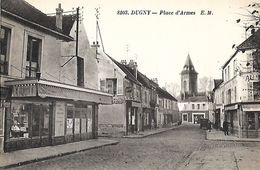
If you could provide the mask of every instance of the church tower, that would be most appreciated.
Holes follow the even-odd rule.
[[[183,67],[183,69],[181,73],[181,100],[184,100],[191,96],[195,96],[197,93],[197,77],[198,73],[195,70],[194,66],[192,62],[189,53],[187,57],[187,58]]]

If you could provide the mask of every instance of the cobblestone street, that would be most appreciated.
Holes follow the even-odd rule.
[[[119,145],[108,146],[100,148],[56,158],[40,162],[30,164],[14,168],[15,169],[106,169],[110,170],[115,169],[256,169],[259,167],[260,157],[260,144],[256,142],[250,142],[244,143],[240,142],[212,141],[205,140],[205,131],[199,129],[199,126],[195,125],[183,125],[175,129],[149,137],[137,139],[129,139],[121,138],[115,140],[120,140]]]

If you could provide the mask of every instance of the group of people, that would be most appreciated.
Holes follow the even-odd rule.
[[[229,132],[228,128],[229,130],[229,123],[225,120],[224,119],[223,126],[224,135],[228,135],[228,130]],[[209,132],[210,132],[212,128],[211,127],[212,125],[210,121],[208,119],[207,128]]]

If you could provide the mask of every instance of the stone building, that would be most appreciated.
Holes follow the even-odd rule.
[[[260,51],[259,53],[260,45],[260,30],[258,30],[247,39],[239,45],[234,53],[225,63],[222,68],[222,81],[219,85],[215,87],[214,92],[214,99],[216,107],[216,113],[220,112],[221,126],[222,128],[222,123],[225,119],[229,124],[229,128],[230,132],[239,137],[252,138],[259,138],[260,136],[259,126],[260,118]]]
[[[99,51],[98,59],[100,60],[98,64],[99,72],[99,81],[100,79],[99,87],[101,91],[107,92],[113,95],[113,100],[112,105],[106,105],[100,106],[99,113],[99,135],[104,136],[122,136],[131,134],[142,130],[142,118],[141,95],[141,83],[137,79],[136,75],[132,74],[127,67],[126,61],[119,62],[114,59],[110,56],[106,54],[101,51]]]
[[[179,108],[181,116],[182,122],[183,123],[193,123],[195,124],[200,123],[200,119],[202,118],[206,118],[210,120],[211,121],[213,121],[213,104],[210,95],[205,92],[198,92],[197,77],[198,73],[197,73],[189,55],[188,55],[182,70],[181,75],[181,101],[179,101]]]
[[[0,150],[5,152],[22,149],[67,143],[90,139],[97,138],[98,112],[98,108],[99,104],[112,104],[112,95],[98,91],[97,70],[95,52],[90,48],[84,26],[80,24],[80,29],[78,45],[78,55],[75,54],[76,38],[75,32],[77,15],[68,15],[64,16],[60,4],[56,11],[56,16],[48,16],[23,0],[1,0],[1,52],[0,79],[1,89],[0,122]]]

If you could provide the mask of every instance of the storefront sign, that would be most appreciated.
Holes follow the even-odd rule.
[[[229,106],[225,106],[225,110],[234,110],[238,109],[238,105],[237,104],[235,105]]]
[[[125,97],[123,96],[119,96],[121,97],[113,97],[113,104],[121,104],[125,103]]]
[[[141,107],[141,103],[136,102],[132,101],[132,107]]]
[[[253,72],[251,73],[245,74],[245,77],[244,77],[247,82],[259,82],[260,80],[260,73],[258,72]]]
[[[245,104],[247,105],[242,105],[243,112],[244,111],[260,111],[260,104]]]
[[[17,85],[13,86],[12,98],[13,97],[23,97],[32,96],[36,96],[36,85],[34,84],[30,84],[26,85]]]
[[[61,102],[56,102],[55,115],[55,136],[64,136],[65,120],[65,103]]]

